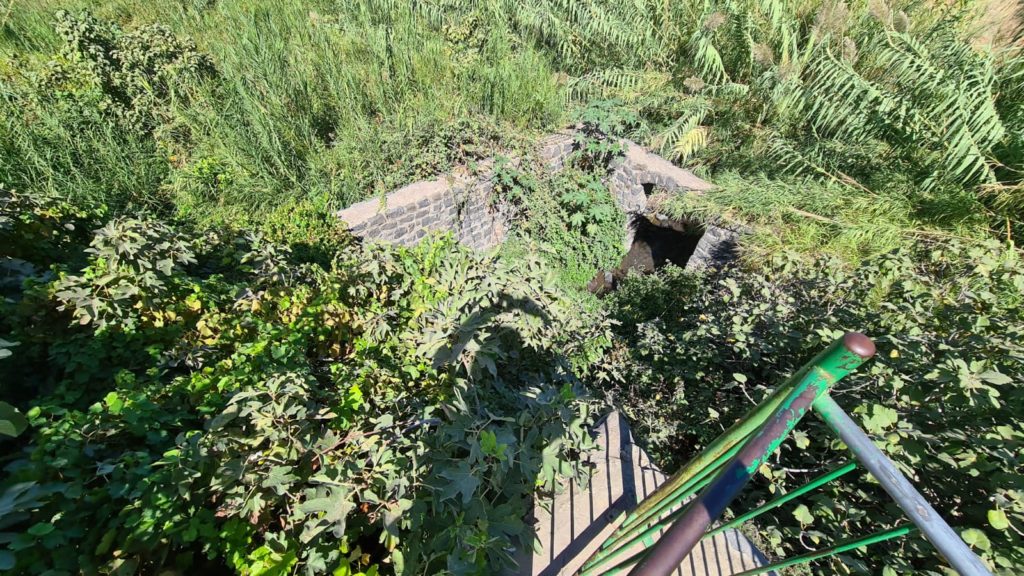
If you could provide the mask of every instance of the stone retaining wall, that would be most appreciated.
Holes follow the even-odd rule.
[[[496,246],[504,239],[505,226],[499,210],[491,206],[490,197],[493,186],[490,169],[473,176],[463,173],[444,175],[433,180],[416,182],[388,194],[384,200],[374,198],[353,205],[339,212],[338,217],[345,221],[354,235],[366,239],[409,246],[414,245],[428,233],[436,231],[452,231],[459,242],[474,249],[483,250]]]
[[[412,246],[431,231],[452,231],[461,244],[479,250],[491,249],[503,241],[507,232],[507,221],[499,204],[492,201],[493,173],[487,161],[474,174],[462,169],[429,181],[416,182],[388,194],[383,200],[375,198],[352,205],[336,214],[347,224],[354,235],[369,240]],[[647,214],[647,192],[654,188],[677,193],[698,193],[710,189],[712,185],[631,141],[623,140],[625,153],[611,163],[608,186],[620,208],[628,214]],[[707,242],[702,239],[691,261],[696,266],[717,264],[724,252],[722,245],[735,242],[736,232],[712,226],[707,229]],[[540,155],[551,170],[559,170],[575,147],[574,133],[567,131],[553,134],[540,142]],[[623,235],[627,249],[632,243],[632,228],[628,226]]]

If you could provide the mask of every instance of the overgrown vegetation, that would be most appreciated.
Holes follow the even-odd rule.
[[[149,572],[172,566],[184,572],[230,567],[242,574],[354,572],[469,573],[494,570],[510,561],[509,543],[529,547],[533,537],[524,521],[534,489],[553,490],[557,479],[573,474],[573,454],[587,448],[590,411],[574,373],[583,373],[603,345],[602,325],[548,288],[536,263],[515,264],[474,256],[441,240],[410,251],[339,246],[324,264],[304,262],[265,237],[222,231],[188,236],[160,222],[118,218],[99,228],[85,247],[81,230],[98,224],[87,215],[9,194],[4,200],[2,240],[20,264],[19,288],[7,293],[2,330],[15,348],[1,367],[4,397],[33,405],[26,413],[32,440],[9,454],[3,525],[28,529],[5,540],[0,561],[23,572]],[[76,266],[44,264],[56,244]]]
[[[622,238],[626,220],[603,180],[610,160],[623,153],[619,139],[611,135],[622,132],[621,117],[600,104],[583,110],[579,116],[581,128],[574,143],[576,150],[570,153],[559,170],[554,171],[537,160],[515,166],[508,158],[499,157],[495,167],[496,201],[505,206],[512,224],[512,236],[501,249],[508,258],[520,258],[523,254],[538,253],[558,274],[558,282],[565,290],[575,293],[578,298],[590,301],[584,289],[596,271],[614,269],[623,255]]]
[[[864,330],[879,342],[881,356],[837,395],[1000,576],[1024,566],[1021,394],[1024,279],[1014,238],[1020,227],[1024,81],[1016,3],[805,0],[394,2],[390,0],[141,3],[134,0],[14,0],[0,7],[0,440],[5,474],[0,490],[0,569],[16,573],[489,574],[508,566],[515,548],[530,549],[532,497],[576,476],[590,421],[607,404],[625,409],[664,470],[673,470],[842,329]],[[696,274],[675,269],[628,280],[601,302],[582,287],[621,258],[624,219],[607,189],[606,172],[625,135],[713,179],[716,190],[660,204],[662,213],[752,226],[739,267]],[[498,255],[471,254],[440,237],[412,249],[361,245],[340,228],[333,210],[414,181],[496,156],[496,207],[512,216],[509,239]],[[757,524],[772,554],[791,555],[898,521],[899,514],[867,477],[846,478],[843,485]],[[742,506],[787,488],[836,462],[843,450],[814,424],[799,428]],[[814,565],[819,573],[948,573],[933,550],[920,538]],[[560,172],[547,171],[530,152],[537,135],[572,123],[579,147]]]
[[[550,67],[536,50],[513,46],[507,37],[475,28],[432,30],[406,10],[374,11],[357,1],[330,6],[291,0],[270,7],[253,3],[133,6],[130,29],[71,10],[59,13],[53,26],[55,5],[35,3],[13,11],[5,28],[10,55],[2,68],[3,124],[0,174],[7,185],[23,192],[38,191],[134,209],[147,206],[197,219],[251,221],[290,200],[322,208],[339,207],[475,159],[490,156],[497,143],[515,147],[520,132],[560,121],[561,101]],[[120,6],[111,3],[102,10],[121,17]],[[197,39],[197,51],[185,37]],[[23,42],[35,50],[20,51]]]
[[[547,0],[477,4],[453,0],[442,9],[424,7],[434,20],[448,17],[448,10],[487,13],[496,27],[506,26],[553,53],[559,67],[570,71],[569,95],[575,99],[615,98],[642,120],[630,133],[670,156],[716,173],[728,171],[751,192],[745,196],[709,194],[705,200],[716,210],[744,211],[763,198],[777,206],[771,217],[788,223],[773,226],[779,236],[803,235],[802,227],[829,223],[836,233],[861,234],[860,243],[827,246],[823,252],[856,259],[906,245],[937,230],[980,240],[993,233],[1011,237],[1019,221],[1021,57],[1013,37],[1013,4],[966,3],[955,6],[879,1],[849,4],[840,0],[799,2],[731,0],[690,3],[602,2],[584,6]],[[818,214],[801,209],[802,220],[796,220],[787,194],[777,192],[797,185],[808,198],[836,195],[836,185],[846,193],[892,209],[891,216],[878,212],[869,221],[883,233],[862,234],[864,219],[856,201],[820,205]],[[991,19],[1010,19],[1001,37],[977,26],[980,10]]]
[[[1019,524],[1024,510],[1020,461],[1024,431],[1011,415],[1024,411],[1024,396],[1016,382],[1024,367],[1024,354],[1018,343],[1024,324],[1024,281],[1019,252],[993,243],[971,248],[955,243],[936,249],[897,251],[846,272],[840,262],[825,259],[808,264],[780,257],[759,273],[730,270],[695,276],[673,267],[655,276],[631,276],[610,298],[618,339],[599,380],[613,402],[622,405],[657,457],[671,469],[679,466],[731,424],[814,353],[847,330],[863,330],[875,339],[880,352],[867,368],[837,388],[836,400],[846,406],[952,524],[965,528],[977,551],[1009,575],[1024,562],[1021,536],[1009,523]],[[866,534],[903,520],[903,514],[874,482],[848,479],[781,509],[762,526],[776,553],[793,555],[806,546],[822,547],[852,534]],[[808,418],[769,464],[764,466],[744,505],[751,506],[787,487],[796,487],[849,459],[849,453],[825,426]],[[858,556],[844,555],[822,570],[827,573],[861,572],[938,573],[934,548],[919,538],[908,543]]]
[[[582,290],[597,271],[615,268],[622,256],[622,232],[626,218],[617,207],[610,193],[597,175],[574,168],[569,168],[550,177],[544,176],[534,179],[518,173],[511,174],[512,181],[506,194],[523,197],[524,206],[515,235],[502,249],[508,257],[516,258],[529,253],[539,253],[558,273],[558,283],[568,291]]]

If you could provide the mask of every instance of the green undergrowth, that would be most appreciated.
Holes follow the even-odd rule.
[[[586,290],[587,284],[598,271],[616,269],[624,253],[623,244],[625,218],[596,168],[583,169],[579,155],[568,159],[568,166],[552,175],[538,171],[532,173],[522,171],[503,160],[499,161],[496,171],[496,191],[500,200],[510,205],[511,227],[510,236],[500,250],[505,257],[515,259],[531,254],[540,255],[556,272],[556,283],[579,298],[594,304]]]
[[[503,0],[400,3],[389,0],[178,1],[98,0],[0,0],[0,539],[0,569],[19,574],[491,574],[508,567],[512,548],[532,545],[525,512],[561,479],[586,476],[577,466],[590,441],[584,430],[600,408],[623,408],[662,469],[673,470],[842,329],[861,329],[879,341],[880,355],[836,395],[1000,576],[1016,574],[1022,564],[1021,298],[1024,288],[1014,239],[1021,225],[1024,76],[1019,17],[1012,3],[812,0],[593,1]],[[585,291],[594,273],[619,265],[625,219],[607,189],[608,162],[623,152],[618,137],[630,137],[717,184],[711,192],[666,200],[657,209],[671,216],[747,226],[740,265],[721,272],[687,273],[674,268],[629,280],[603,301]],[[495,157],[495,204],[512,222],[499,254],[471,254],[443,237],[413,248],[359,245],[332,215],[346,205]],[[858,475],[759,520],[756,528],[772,555],[791,555],[898,522],[898,513],[869,477]],[[809,422],[773,458],[738,511],[837,462],[841,447]],[[916,538],[811,566],[816,574],[949,574],[933,550]],[[532,155],[537,137],[568,125],[576,127],[578,149],[555,174]]]
[[[755,266],[775,254],[786,253],[834,257],[848,265],[901,248],[910,248],[922,241],[953,239],[978,243],[990,238],[982,212],[963,211],[957,221],[938,226],[920,211],[912,198],[905,196],[859,192],[841,184],[805,178],[770,178],[764,175],[743,176],[735,172],[725,172],[714,177],[715,188],[707,193],[669,198],[658,206],[659,211],[678,218],[695,218],[750,230],[741,245],[742,260]]]
[[[557,168],[544,165],[541,160],[529,156],[516,162],[500,156],[495,166],[495,203],[502,207],[510,221],[509,237],[501,248],[501,254],[512,259],[535,253],[556,271],[558,285],[576,296],[585,306],[598,308],[597,300],[591,293],[589,284],[599,272],[617,270],[626,251],[623,244],[629,216],[619,207],[609,188],[612,162],[626,153],[621,136],[639,121],[635,114],[618,106],[614,101],[597,100],[573,112],[575,131],[573,149]]]
[[[563,106],[552,72],[538,51],[514,45],[505,34],[472,28],[433,31],[410,12],[373,13],[357,2],[317,6],[290,0],[270,6],[243,3],[151,6],[129,12],[107,3],[100,12],[117,18],[107,21],[79,11],[57,12],[54,25],[54,5],[13,11],[4,29],[0,89],[4,109],[0,113],[0,178],[9,188],[105,204],[118,211],[148,209],[197,219],[263,215],[286,203],[337,208],[526,143],[534,131],[560,122]]]
[[[1018,343],[1024,330],[1024,271],[1017,249],[992,241],[976,247],[952,241],[923,245],[868,259],[852,269],[835,259],[773,258],[757,273],[735,268],[695,275],[672,266],[652,276],[630,276],[605,301],[614,324],[615,344],[590,383],[611,403],[623,409],[654,458],[670,471],[682,465],[801,365],[847,329],[870,334],[879,348],[875,358],[837,386],[833,395],[997,574],[1014,574],[1024,561],[1024,543],[1018,530],[1024,520],[1024,480],[1020,465],[1024,452],[1024,431],[1015,415],[1024,411],[1024,353]],[[757,519],[756,523],[774,554],[787,557],[907,521],[897,506],[863,470]],[[826,426],[809,416],[760,470],[733,510],[743,512],[852,458]],[[918,536],[815,564],[820,573],[950,574],[934,547]]]
[[[187,226],[78,211],[69,205],[5,192],[0,202],[0,237],[10,258],[5,264],[0,395],[23,409],[28,424],[3,441],[5,470],[0,564],[19,573],[190,573],[231,570],[241,574],[492,573],[510,562],[513,547],[532,548],[532,528],[524,522],[537,491],[552,491],[559,479],[578,475],[578,456],[592,443],[586,429],[594,414],[576,375],[583,375],[607,343],[604,324],[553,288],[540,263],[476,256],[441,238],[408,250],[337,243],[322,262],[260,236],[230,229],[196,233]]]

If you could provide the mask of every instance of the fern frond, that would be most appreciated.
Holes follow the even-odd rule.
[[[1006,132],[995,106],[992,90],[995,78],[990,62],[969,53],[970,49],[961,43],[945,41],[938,43],[939,54],[934,54],[921,42],[907,34],[893,33],[888,44],[880,49],[879,60],[888,70],[897,86],[910,95],[927,120],[925,127],[934,143],[943,151],[943,160],[927,183],[946,177],[963,184],[975,182],[993,182],[995,177],[988,163],[988,155],[992,147],[1004,137]],[[957,69],[965,63],[969,64],[964,71]]]
[[[708,137],[708,128],[701,125],[711,109],[710,103],[703,99],[695,98],[688,101],[688,111],[679,117],[670,125],[652,139],[651,145],[662,154],[676,160],[685,161],[694,153],[706,145]]]
[[[708,140],[709,130],[707,127],[698,125],[690,129],[680,136],[672,146],[671,157],[675,160],[681,162],[686,162],[693,154],[706,146]]]
[[[592,97],[611,98],[617,98],[627,102],[635,102],[645,96],[665,90],[670,85],[672,78],[670,74],[662,72],[616,69],[608,69],[595,72],[569,80],[567,96],[570,100],[582,101]]]
[[[724,81],[728,76],[726,72],[721,54],[714,45],[710,34],[703,30],[697,30],[691,37],[688,47],[697,69],[706,82],[714,84]]]
[[[898,117],[902,107],[885,93],[882,88],[862,77],[850,65],[835,58],[826,50],[822,56],[812,61],[806,73],[807,79],[805,93],[811,105],[807,111],[810,121],[818,131],[846,139],[863,140],[877,136],[877,127],[866,114],[872,109],[883,110]],[[888,119],[902,125],[902,119],[897,117]]]

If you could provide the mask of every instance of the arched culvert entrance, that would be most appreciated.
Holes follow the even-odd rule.
[[[618,281],[632,271],[644,274],[653,272],[670,263],[684,268],[693,254],[705,232],[704,226],[696,222],[675,220],[653,220],[643,215],[636,214],[631,217],[630,223],[632,242],[628,251],[617,269],[610,271],[600,271],[588,285],[588,290],[599,295],[614,289]]]

